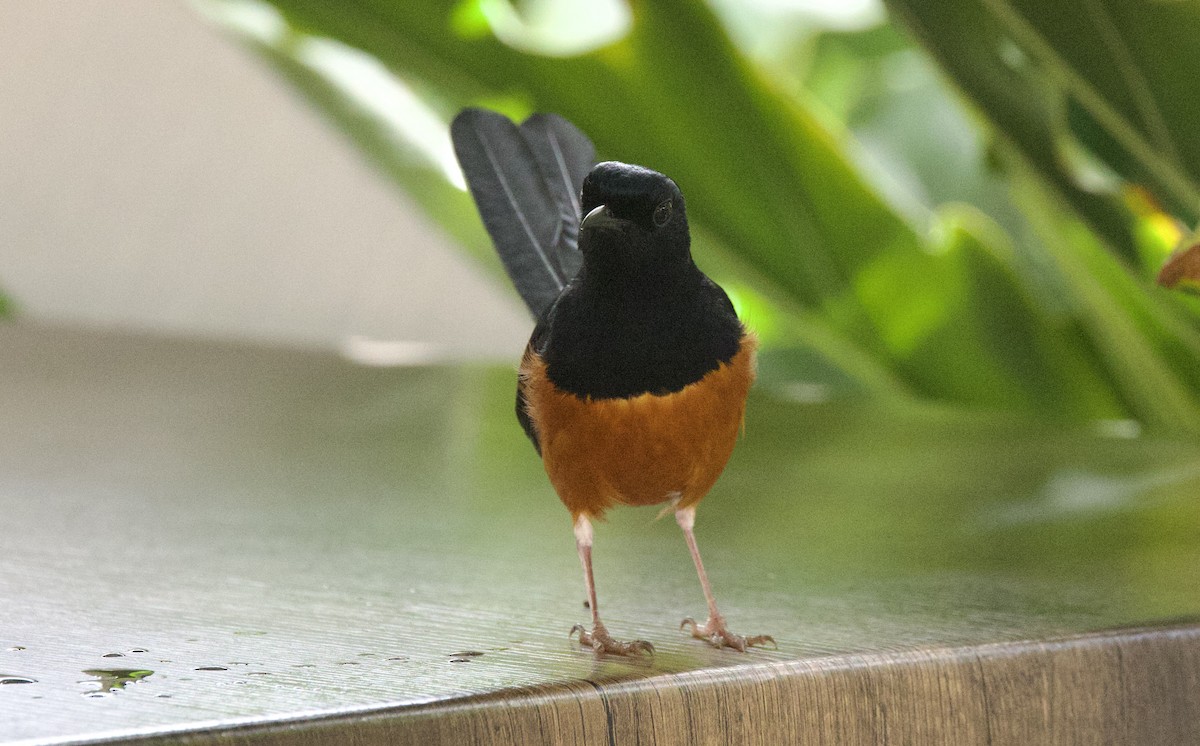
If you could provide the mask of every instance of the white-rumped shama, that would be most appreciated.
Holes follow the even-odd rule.
[[[558,115],[535,114],[518,127],[502,114],[467,108],[451,124],[452,141],[477,208],[511,279],[537,321],[521,362],[516,399],[516,416],[541,457],[548,477],[572,516],[592,617],[592,629],[576,624],[581,643],[600,653],[631,655],[654,652],[648,641],[621,642],[610,636],[600,618],[592,572],[593,522],[612,506],[668,504],[683,531],[708,603],[709,617],[703,625],[685,618],[694,636],[718,647],[745,648],[775,641],[770,637],[731,634],[717,608],[693,534],[695,508],[723,471],[742,428],[747,395],[755,376],[755,336],[742,325],[726,293],[697,268],[692,259],[685,201],[675,182],[654,170],[616,162],[594,163],[594,146],[583,133]]]

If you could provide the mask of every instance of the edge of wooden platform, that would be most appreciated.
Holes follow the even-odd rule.
[[[1084,743],[1168,744],[1200,741],[1200,620],[1167,625],[1111,630],[1042,641],[1019,641],[960,647],[834,656],[784,662],[772,662],[616,681],[578,681],[412,705],[390,706],[268,722],[206,724],[164,732],[132,733],[57,743],[199,743],[238,746],[353,744],[583,743],[880,743],[899,742],[975,744]]]

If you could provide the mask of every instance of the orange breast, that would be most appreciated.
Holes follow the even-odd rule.
[[[522,362],[521,376],[529,414],[538,435],[545,469],[559,496],[574,517],[582,514],[596,518],[614,504],[649,505],[676,499],[682,508],[701,501],[723,471],[742,426],[746,397],[754,379],[756,339],[747,332],[734,359],[677,392],[662,396],[647,394],[621,399],[585,399],[557,389],[547,377],[545,363],[530,351]]]

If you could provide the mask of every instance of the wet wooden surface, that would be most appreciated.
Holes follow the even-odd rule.
[[[0,334],[0,681],[0,741],[29,743],[145,739],[232,743],[471,742],[647,743],[804,740],[815,743],[1179,743],[1200,740],[1200,523],[1200,447],[1191,443],[1132,437],[1127,425],[1067,431],[1006,418],[845,404],[801,405],[760,390],[748,411],[748,435],[698,517],[697,532],[719,598],[736,631],[774,634],[780,649],[741,654],[710,649],[675,630],[680,617],[701,614],[704,603],[677,528],[650,510],[619,510],[596,531],[597,582],[610,630],[656,643],[653,662],[598,661],[565,638],[570,625],[587,618],[568,519],[512,417],[512,371],[480,368],[369,369],[317,354],[8,325]]]

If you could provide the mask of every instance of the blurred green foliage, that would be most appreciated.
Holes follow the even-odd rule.
[[[588,48],[565,50],[537,20],[551,3],[498,0],[201,0],[200,10],[239,33],[336,121],[363,151],[488,266],[497,266],[467,195],[453,184],[444,125],[464,105],[487,105],[519,118],[534,110],[558,111],[590,134],[602,157],[641,163],[670,174],[683,188],[695,228],[697,262],[732,290],[750,324],[764,330],[763,380],[805,399],[852,391],[889,399],[925,398],[974,407],[1023,410],[1058,419],[1131,418],[1162,431],[1200,431],[1200,302],[1153,286],[1154,273],[1200,215],[1200,136],[1188,121],[1197,107],[1188,85],[1200,67],[1200,13],[1193,4],[1128,0],[888,0],[895,25],[883,18],[834,31],[792,12],[748,19],[734,0],[598,3],[627,13],[628,27]]]

